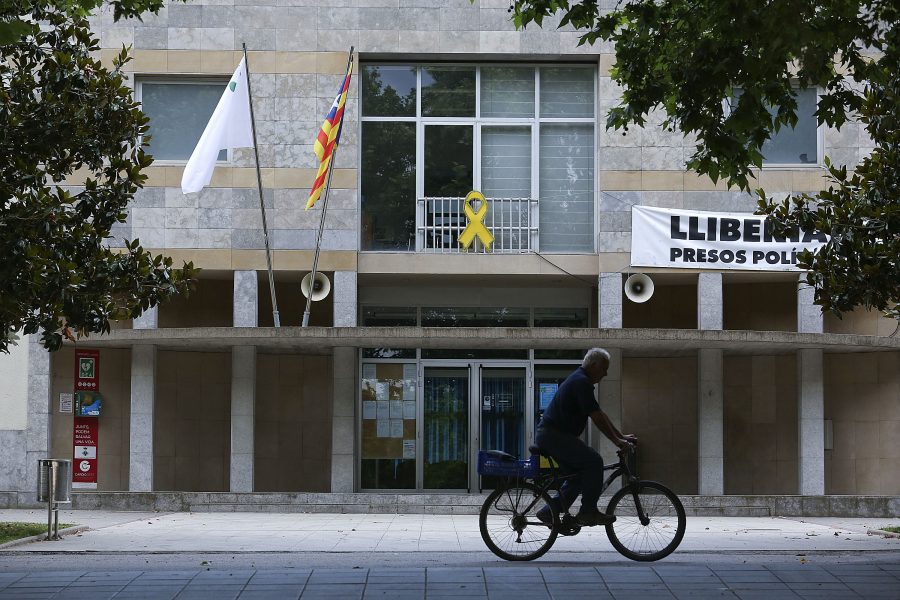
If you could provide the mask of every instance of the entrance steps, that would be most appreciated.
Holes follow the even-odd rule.
[[[487,494],[443,493],[419,494],[411,493],[294,493],[161,492],[73,492],[72,508],[78,510],[108,510],[158,512],[252,512],[297,513],[447,514],[477,514]],[[682,495],[681,499],[689,516],[763,517],[768,516],[876,517],[890,518],[900,515],[900,496],[833,496],[745,495],[714,496]],[[0,508],[31,508],[45,506],[35,503],[34,492],[0,492]],[[604,497],[599,501],[602,508],[609,500]]]

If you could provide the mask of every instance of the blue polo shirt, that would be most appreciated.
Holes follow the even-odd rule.
[[[547,425],[552,428],[577,436],[581,435],[585,428],[589,414],[600,409],[594,394],[594,386],[583,367],[579,367],[563,381],[544,413],[539,426]]]

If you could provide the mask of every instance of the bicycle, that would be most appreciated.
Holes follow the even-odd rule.
[[[479,526],[482,538],[490,550],[502,559],[513,561],[533,560],[545,554],[552,546],[559,535],[570,536],[577,535],[582,527],[567,509],[562,515],[552,510],[552,521],[548,524],[538,519],[535,513],[551,501],[549,490],[558,490],[563,481],[579,475],[561,475],[558,462],[535,446],[530,446],[531,458],[523,461],[505,452],[493,450],[479,452],[478,472],[483,475],[507,476],[486,499],[479,513]],[[615,522],[605,526],[607,535],[614,548],[625,557],[637,561],[655,561],[670,555],[682,541],[686,527],[685,510],[678,496],[668,488],[657,482],[638,479],[626,461],[626,452],[620,450],[618,463],[604,466],[604,471],[612,471],[602,485],[605,491],[616,478],[624,476],[624,486],[611,497],[606,510],[607,514],[616,516]],[[548,459],[549,468],[540,468],[540,457]]]

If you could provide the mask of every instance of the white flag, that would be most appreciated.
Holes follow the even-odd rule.
[[[224,149],[253,147],[253,140],[249,102],[249,90],[243,58],[227,86],[184,170],[181,185],[184,194],[200,191],[210,181],[219,152]]]

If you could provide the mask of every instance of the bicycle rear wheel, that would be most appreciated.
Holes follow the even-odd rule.
[[[500,487],[490,494],[481,508],[479,519],[479,528],[484,542],[493,553],[503,559],[513,561],[524,561],[536,559],[548,551],[557,538],[559,526],[559,516],[553,511],[551,524],[542,523],[535,513],[550,501],[550,497],[536,486],[527,482],[517,481]]]
[[[605,528],[610,541],[617,551],[628,558],[638,561],[655,561],[667,556],[676,549],[683,539],[686,527],[685,509],[676,494],[661,484],[650,481],[638,481],[621,489],[613,495],[607,508],[607,514],[616,515],[616,521]]]

